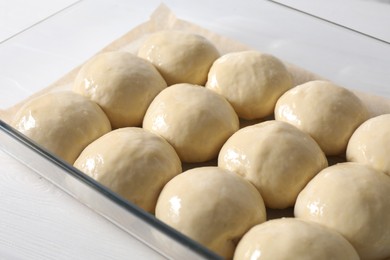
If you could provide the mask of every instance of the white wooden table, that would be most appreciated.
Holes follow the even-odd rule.
[[[24,0],[0,0],[0,108],[4,109],[22,100],[31,94],[45,87],[95,53],[103,47],[135,26],[146,20],[155,8],[161,3],[157,0],[148,1],[104,0],[91,1],[59,0],[55,1],[43,0],[28,1]],[[160,256],[127,234],[46,181],[0,150],[0,259],[160,259]],[[279,0],[283,3],[312,14],[347,26],[383,41],[390,42],[390,3],[385,1],[346,0],[342,2],[320,0],[316,1],[302,0],[297,1]],[[266,2],[262,1],[176,1],[166,0],[166,4],[180,17],[231,37],[241,39],[250,45],[253,39],[244,31],[251,28],[248,23],[256,18],[257,10]],[[268,48],[286,58],[290,57],[282,49]],[[390,96],[390,89],[381,89],[380,92]]]

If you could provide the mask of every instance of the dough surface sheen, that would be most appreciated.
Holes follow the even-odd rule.
[[[234,260],[277,260],[281,259],[324,260],[332,259],[337,260],[360,260],[359,256],[351,244],[343,237],[338,233],[330,229],[316,223],[293,218],[282,218],[265,222],[254,227],[245,234],[239,243],[235,252]]]
[[[299,195],[294,209],[294,213],[297,218],[313,221],[333,229],[343,235],[355,248],[362,259],[385,259],[390,257],[390,202],[389,198],[390,194],[390,177],[385,174],[363,164],[349,162],[334,165],[325,169],[312,179]]]
[[[267,117],[272,114],[278,98],[286,91],[292,87],[292,80],[290,74],[283,63],[274,56],[254,51],[244,51],[225,54],[214,62],[209,72],[206,87],[224,96],[232,105],[239,117],[248,120]]]
[[[314,176],[328,165],[326,157],[316,142],[307,134],[295,127],[287,123],[279,121],[272,120],[243,128],[232,135],[226,142],[219,153],[218,162],[218,166],[234,172],[238,174],[254,184],[261,194],[267,207],[274,208],[286,208],[294,205],[296,199],[299,193]]]
[[[368,112],[366,108],[358,97],[350,91],[327,81],[316,80],[308,82],[293,88],[282,95],[276,103],[275,112],[275,119],[291,123],[303,131],[309,133],[316,141],[327,156],[338,155],[345,153],[348,142],[353,133],[358,126],[368,119]]]
[[[174,149],[162,138],[142,128],[129,127],[127,128],[122,128],[112,131],[101,137],[86,147],[75,162],[74,166],[120,195],[147,211],[153,213],[154,212],[157,199],[163,187],[168,181],[181,172],[181,162]]]
[[[348,143],[346,155],[348,161],[363,163],[385,173],[390,176],[390,114],[385,114],[370,119],[363,123],[353,134]]]
[[[188,83],[198,85],[204,85],[206,82],[208,72],[213,62],[219,57],[219,53],[215,46],[208,40],[200,35],[177,31],[162,31],[153,34],[146,40],[140,48],[138,54],[139,56],[152,62],[158,69],[168,84],[171,85],[181,83]]]
[[[201,167],[186,171],[172,179],[164,188],[158,200],[156,208],[156,217],[167,224],[226,258],[232,258],[236,244],[243,234],[253,226],[266,221],[266,213],[264,204],[260,194],[250,183],[233,173],[217,167]]]
[[[42,95],[35,98],[26,103],[15,115],[11,124],[14,127],[19,131],[70,164],[74,162],[83,149],[90,143],[111,130],[111,125],[106,115],[97,104],[82,96],[70,91],[63,91],[61,92],[55,92]]]
[[[73,91],[85,96],[99,104],[109,118],[113,128],[140,126],[144,115],[153,98],[162,90],[168,86],[158,71],[151,63],[132,54],[120,51],[114,52],[107,52],[96,55],[81,68],[73,84]]]
[[[189,84],[176,84],[165,89],[154,99],[147,111],[143,123],[143,127],[163,137],[174,147],[182,161],[187,162],[204,162],[216,158],[220,149],[225,141],[239,128],[239,120],[234,110],[228,102],[221,96],[203,87]]]

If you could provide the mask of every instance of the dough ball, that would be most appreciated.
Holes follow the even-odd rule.
[[[141,126],[143,117],[149,105],[156,95],[162,90],[168,86],[155,67],[149,62],[129,53],[117,51],[99,54],[86,63],[80,70],[73,84],[73,91],[89,98],[99,104],[107,115],[113,128],[133,126]]]
[[[237,116],[230,104],[221,96],[203,87],[189,84],[177,84],[167,88],[158,95],[153,101],[147,111],[143,123],[143,127],[165,138],[175,149],[182,161],[187,162],[202,162],[210,160],[217,157],[219,151],[223,144],[239,127],[239,121]]]
[[[383,259],[390,256],[390,177],[383,173],[362,164],[354,163],[342,163],[327,168],[322,171],[315,177],[309,183],[298,196],[294,211],[296,217],[316,222],[333,229],[337,231],[345,237],[355,248],[362,259]]]
[[[181,162],[174,149],[162,138],[141,128],[131,127],[114,130],[101,137],[86,147],[74,164],[74,166],[115,192],[147,211],[154,213],[157,199],[163,187],[168,181],[181,172]]]
[[[316,80],[308,82],[291,89],[281,96],[276,105],[275,110],[275,116],[276,120],[284,121],[294,125],[303,131],[309,133],[316,141],[320,146],[327,156],[339,155],[345,152],[349,139],[357,127],[368,118],[368,113],[365,107],[358,97],[350,91],[346,89],[329,82]]]
[[[207,79],[208,72],[212,64],[219,56],[219,52],[213,44],[205,38],[199,35],[177,31],[162,31],[153,34],[147,39],[140,48],[138,54],[139,56],[148,60],[156,66],[168,84],[169,85],[180,83],[188,83],[200,85],[204,85]]]
[[[384,172],[389,176],[390,174],[390,114],[384,114],[370,119],[363,123],[353,134],[349,141],[347,148],[347,160],[350,161],[363,163],[371,166],[380,171]]]
[[[256,226],[249,230],[243,237],[238,245],[234,255],[234,260],[242,260],[246,259],[251,260],[257,259],[266,260],[292,259],[309,260],[327,260],[332,259],[337,260],[360,260],[359,256],[354,248],[345,238],[335,231],[313,222],[309,222],[293,218],[283,218],[279,219],[271,220]]]
[[[239,117],[247,120],[266,117],[272,114],[276,103],[279,97],[285,92],[292,87],[292,80],[288,71],[282,62],[274,56],[254,51],[244,51],[225,54],[214,62],[209,72],[206,87],[224,96],[232,105]]]
[[[247,181],[235,174],[223,169],[216,167],[202,167],[189,170],[173,178],[164,188],[159,197],[156,208],[156,217],[167,224],[226,258],[231,258],[237,243],[244,233],[253,226],[266,221],[266,213],[263,201],[258,191]]]
[[[105,114],[97,104],[82,96],[69,91],[55,92],[39,96],[31,100],[21,107],[14,117],[11,125],[19,131],[37,143],[67,162],[73,164],[76,159],[84,148],[93,141],[111,130],[110,122]]]
[[[218,166],[234,172],[238,174],[255,185],[261,194],[267,207],[280,209],[293,206],[299,193],[312,178],[319,172],[328,165],[326,157],[316,142],[307,134],[287,123],[273,120],[246,127],[241,129],[231,136],[221,149],[218,159]]]

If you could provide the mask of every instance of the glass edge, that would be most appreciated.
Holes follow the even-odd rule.
[[[112,202],[134,216],[150,225],[188,249],[193,251],[198,255],[207,259],[224,259],[212,251],[195,241],[181,233],[159,220],[154,216],[141,209],[134,204],[122,198],[110,190],[71,165],[57,157],[45,149],[41,147],[24,135],[2,120],[0,118],[0,130],[7,135],[27,148],[33,151],[49,163],[59,167],[67,173],[81,182],[85,184],[90,188],[98,192]],[[97,211],[91,208],[96,212],[124,231],[131,234],[132,232],[119,225],[106,216],[104,212]],[[67,189],[47,178],[38,171],[33,170],[71,196],[74,197]],[[22,163],[30,168],[22,159],[18,158],[16,154],[10,152],[3,147],[0,142],[0,149],[3,149],[6,153],[14,156]],[[147,243],[147,241],[138,239],[143,243]],[[90,207],[79,200],[79,202],[88,207]],[[155,250],[159,251],[157,248],[152,248]]]
[[[76,168],[62,160],[38,145],[34,142],[0,119],[0,130],[18,142],[24,145],[25,147],[34,151],[50,163],[55,165],[61,168],[69,174],[98,192],[110,200],[116,205],[124,209],[136,217],[152,226],[189,249],[195,252],[201,257],[208,259],[224,259],[200,244],[160,221],[152,215],[144,211],[132,203],[125,200],[117,195],[113,192],[80,171]],[[272,0],[265,0],[277,6],[282,7],[303,15],[312,17],[314,19],[323,21],[329,25],[333,25],[348,31],[359,34],[363,37],[367,37],[377,42],[388,44],[390,43],[386,41],[361,32],[308,13],[279,2]],[[100,215],[109,220],[112,224],[117,226],[126,232],[131,234],[131,231],[126,230],[122,227],[113,222],[104,215],[104,213],[95,211]],[[50,180],[49,181],[67,193],[67,190]],[[80,3],[82,1],[80,0],[66,8],[71,8],[75,5]],[[31,28],[27,28],[17,34],[18,35],[30,29]],[[54,16],[51,16],[43,20],[45,21],[52,18]],[[22,160],[18,160],[22,163],[26,165]],[[0,44],[4,42],[3,40]],[[2,149],[1,144],[0,149]]]
[[[277,6],[293,11],[302,15],[310,17],[317,20],[322,21],[326,23],[351,32],[359,35],[366,38],[369,38],[379,43],[383,43],[390,46],[390,42],[387,41],[374,36],[360,31],[338,23],[307,12],[293,7],[287,4],[282,3],[275,0],[265,0]]]

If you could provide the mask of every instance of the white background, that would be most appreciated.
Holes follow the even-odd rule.
[[[25,0],[0,0],[0,109],[5,109],[48,85],[108,44],[148,18],[161,1],[116,1],[103,0],[91,1],[58,0],[54,1],[44,0],[29,1]],[[156,254],[116,227],[0,151],[0,259],[159,259]],[[389,58],[384,58],[372,49],[379,49],[384,56],[390,57],[388,45],[380,43],[358,45],[360,37],[350,36],[357,41],[351,43],[350,53],[340,52],[337,48],[339,39],[325,37],[326,30],[308,35],[293,36],[299,34],[300,28],[286,30],[284,26],[273,26],[262,21],[267,17],[259,17],[259,11],[268,4],[264,1],[226,1],[164,1],[168,6],[180,17],[225,35],[242,41],[251,46],[262,48],[287,60],[309,68],[341,83],[354,85],[358,89],[389,96],[389,87],[375,82],[388,82],[389,66],[380,68],[379,64],[389,64]],[[390,1],[350,0],[339,1],[279,0],[281,2],[306,12],[348,27],[384,41],[390,42]],[[354,66],[337,67],[332,65],[340,62],[328,62],[328,55],[320,54],[315,58],[320,62],[313,63],[310,56],[317,53],[314,48],[319,46],[326,48],[328,52],[334,54],[334,59],[341,55],[346,55]],[[308,44],[307,52],[298,53],[303,48],[289,49],[299,44]],[[290,36],[283,39],[275,40],[274,35],[277,29],[279,34]],[[289,12],[280,12],[287,16],[277,18],[281,23],[288,18]],[[268,12],[261,15],[272,17],[281,14]],[[372,74],[360,74],[368,68],[372,68]],[[317,37],[327,39],[328,43],[316,41]],[[308,23],[305,30],[309,30],[312,25]],[[256,35],[261,28],[263,36]],[[262,36],[265,42],[257,42]],[[357,64],[363,59],[365,63],[361,65]],[[254,28],[253,24],[259,25],[258,29]],[[377,70],[382,78],[378,79]]]

